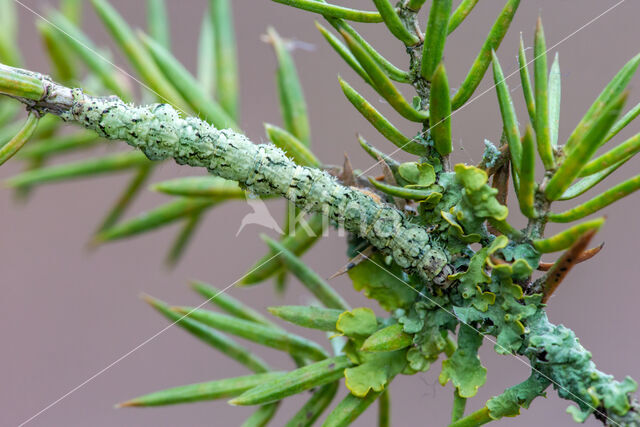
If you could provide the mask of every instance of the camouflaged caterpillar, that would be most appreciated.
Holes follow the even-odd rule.
[[[359,235],[387,255],[391,255],[396,263],[439,285],[447,283],[446,276],[451,273],[446,252],[431,242],[428,231],[422,227],[411,223],[405,215],[390,205],[377,203],[374,199],[360,191],[342,185],[333,177],[321,170],[297,165],[280,149],[272,145],[254,144],[246,137],[228,129],[220,130],[197,118],[192,117],[182,118],[174,108],[164,103],[138,107],[127,104],[115,97],[102,98],[86,95],[79,89],[73,89],[70,94],[72,99],[66,111],[53,111],[65,120],[76,122],[108,139],[122,140],[139,149],[151,160],[174,158],[177,163],[207,168],[210,173],[240,183],[257,195],[281,195],[305,210],[320,212],[349,231]]]

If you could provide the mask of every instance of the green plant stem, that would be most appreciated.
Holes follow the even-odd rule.
[[[311,427],[334,398],[340,382],[336,381],[315,390],[312,396],[287,423],[284,427]]]
[[[474,62],[471,67],[465,79],[452,99],[452,109],[456,110],[467,102],[479,85],[491,61],[491,54],[492,50],[497,50],[509,27],[521,0],[508,0],[494,24]]]
[[[227,356],[248,368],[252,371],[258,373],[262,373],[270,371],[269,365],[259,357],[227,336],[188,318],[173,311],[163,302],[147,295],[143,295],[143,299],[171,322],[176,324],[208,345],[217,349]]]
[[[352,104],[372,125],[376,130],[399,148],[412,154],[418,155],[422,155],[426,154],[426,147],[417,142],[405,136],[385,117],[370,103],[346,82],[339,77],[339,82],[346,97]]]
[[[417,122],[423,122],[428,119],[428,113],[425,111],[418,111],[411,105],[406,100],[387,75],[370,54],[344,29],[340,29],[340,32],[348,46],[354,56],[365,70],[373,82],[377,91],[400,115],[409,120]]]
[[[421,8],[425,2],[427,0],[408,0],[405,6],[406,8],[415,12],[418,12]]]
[[[225,111],[221,105],[211,99],[200,87],[199,83],[175,58],[172,54],[161,45],[148,36],[138,31],[138,35],[167,79],[170,79],[175,88],[184,98],[191,108],[191,110],[216,126],[222,128],[230,128],[239,131],[239,127],[231,116]]]
[[[36,128],[39,120],[38,115],[33,113],[29,113],[28,117],[20,131],[10,140],[3,145],[0,145],[0,165],[4,164],[8,160],[16,154],[24,145],[32,135]]]
[[[588,201],[561,213],[551,213],[548,219],[553,222],[572,222],[590,215],[631,194],[640,189],[640,176],[636,176],[613,187]]]
[[[164,47],[165,49],[170,50],[170,43],[169,20],[167,14],[166,5],[164,0],[147,0],[147,7],[148,31],[155,41]]]
[[[348,303],[324,280],[316,273],[312,270],[299,258],[280,243],[272,239],[265,235],[261,235],[262,239],[268,244],[272,251],[279,252],[284,264],[319,301],[323,303],[326,307],[338,309],[345,311],[350,309]]]
[[[0,92],[8,96],[31,99],[40,99],[44,94],[44,87],[41,81],[28,74],[21,73],[18,69],[14,69],[0,63]]]
[[[129,100],[130,95],[118,79],[117,79],[112,67],[110,67],[103,57],[95,54],[100,51],[86,35],[74,24],[63,15],[54,11],[49,18],[53,24],[55,29],[64,37],[60,38],[75,54],[88,69],[97,77],[107,90],[126,100]]]
[[[363,398],[357,397],[352,394],[348,394],[334,409],[329,415],[325,421],[322,427],[346,427],[350,425],[380,396],[381,392],[375,392],[372,390]]]
[[[489,217],[489,222],[493,227],[513,240],[521,240],[524,236],[522,232],[516,229],[511,225],[505,221],[500,221]]]
[[[117,405],[118,408],[125,407],[143,407],[160,406],[226,398],[236,396],[251,388],[269,381],[275,380],[282,376],[285,372],[266,372],[240,377],[230,378],[209,382],[183,385],[140,396]]]
[[[535,119],[536,111],[535,100],[528,68],[528,64],[523,39],[521,33],[520,38],[518,58],[519,72],[526,106],[532,125],[535,125]]]
[[[474,427],[482,425],[494,420],[490,416],[488,407],[484,407],[477,411],[476,411],[469,415],[449,425],[449,427]]]
[[[280,402],[273,403],[261,406],[250,416],[245,420],[241,427],[265,427],[274,416],[278,408],[279,408]]]
[[[315,24],[318,29],[326,40],[347,64],[366,82],[373,87],[374,85],[367,73],[366,73],[357,60],[345,45],[335,36],[320,24],[317,21]]]
[[[115,204],[105,217],[100,226],[98,227],[97,232],[101,232],[115,225],[127,208],[135,198],[146,181],[153,169],[152,164],[141,165],[133,177],[121,195],[120,195]]]
[[[454,391],[454,396],[452,412],[451,418],[452,424],[459,420],[463,418],[467,400],[466,398],[460,396],[457,387]]]
[[[390,395],[389,390],[385,389],[380,396],[378,400],[379,409],[378,418],[378,427],[390,427]]]
[[[420,70],[422,77],[430,82],[434,73],[441,62],[447,37],[447,24],[449,20],[452,4],[452,0],[434,0],[431,7],[422,53],[421,70]]]
[[[373,1],[381,16],[391,33],[400,40],[407,46],[413,46],[419,43],[420,39],[414,34],[407,29],[395,10],[390,0],[373,0]]]
[[[545,38],[540,17],[537,24],[534,47],[534,90],[536,111],[535,128],[536,140],[540,157],[542,160],[546,170],[553,170],[555,167],[555,161],[552,148],[550,136],[549,117],[548,86],[548,76]]]
[[[189,243],[194,237],[195,233],[203,219],[204,210],[192,215],[186,219],[174,241],[166,257],[165,262],[168,267],[172,268],[180,261]]]
[[[273,0],[275,2],[317,13],[334,18],[341,18],[353,21],[371,23],[382,22],[382,18],[378,12],[365,11],[352,9],[325,3],[314,0]]]
[[[448,34],[451,34],[466,18],[471,12],[478,2],[480,0],[462,0],[449,19],[448,26]]]
[[[230,0],[210,0],[210,6],[209,11],[213,25],[216,59],[215,57],[216,71],[216,94],[220,104],[232,118],[237,122],[239,113],[239,100],[236,43],[232,9]]]
[[[370,44],[350,25],[342,19],[330,18],[325,16],[330,24],[338,31],[344,31],[350,35],[374,60],[389,78],[395,81],[400,82],[407,83],[411,82],[412,78],[411,74],[395,66],[383,56]],[[373,82],[365,72],[365,76],[362,76],[365,81],[373,86]]]

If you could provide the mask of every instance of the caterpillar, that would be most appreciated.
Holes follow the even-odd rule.
[[[386,255],[390,255],[399,266],[417,273],[430,282],[444,283],[441,272],[448,262],[447,254],[430,240],[429,232],[421,226],[411,223],[407,217],[393,206],[377,201],[365,193],[341,184],[333,177],[324,171],[295,164],[282,150],[272,145],[254,144],[245,136],[228,129],[219,130],[204,121],[194,117],[183,117],[169,104],[154,104],[146,106],[132,106],[115,97],[96,97],[85,94],[80,88],[71,90],[67,91],[72,99],[59,103],[63,90],[46,91],[55,94],[58,108],[52,109],[47,94],[34,108],[52,112],[67,121],[75,122],[111,140],[123,140],[133,147],[139,149],[151,160],[174,159],[177,163],[206,168],[210,173],[239,183],[257,195],[281,195],[303,210],[321,212],[337,224],[365,239]]]

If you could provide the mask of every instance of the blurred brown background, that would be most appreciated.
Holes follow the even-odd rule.
[[[212,210],[180,265],[171,272],[161,263],[177,226],[87,252],[84,246],[102,216],[111,205],[129,177],[122,175],[39,188],[25,206],[15,203],[9,190],[0,191],[0,338],[0,425],[18,425],[164,328],[168,323],[137,298],[142,291],[174,303],[195,305],[202,301],[185,286],[189,279],[198,278],[222,288],[238,279],[266,249],[253,225],[235,237],[241,218],[251,210],[245,203],[230,203]],[[355,143],[356,130],[389,152],[393,146],[384,142],[345,100],[336,81],[338,72],[376,102],[376,98],[334,53],[313,26],[315,15],[263,0],[234,1],[241,79],[243,129],[256,142],[264,140],[262,122],[280,123],[274,76],[275,62],[270,48],[259,39],[270,24],[284,37],[310,44],[313,50],[297,49],[294,53],[309,104],[314,150],[325,163],[340,163],[346,150],[357,168],[365,169],[373,163]],[[113,409],[115,402],[170,386],[245,374],[243,369],[174,326],[146,344],[30,422],[32,426],[127,425],[172,426],[239,425],[254,409],[229,407],[223,401],[150,409]],[[640,297],[638,251],[640,198],[633,196],[606,210],[608,222],[597,238],[608,244],[596,259],[575,269],[552,300],[548,311],[552,321],[570,326],[592,353],[599,368],[619,378],[629,375],[640,379],[637,305]],[[629,58],[640,50],[639,2],[628,0],[556,47],[551,53],[559,52],[563,79],[563,97],[560,137],[565,139],[602,87]],[[543,0],[523,3],[499,53],[505,72],[515,71],[518,34],[522,32],[529,47],[537,14],[543,15],[549,47],[554,45],[618,2],[611,0]],[[453,389],[438,385],[439,361],[429,373],[395,379],[391,387],[393,425],[446,426]],[[484,138],[497,141],[501,130],[495,93],[491,90],[454,115],[455,161],[478,163]],[[464,77],[503,1],[482,1],[463,26],[454,33],[447,46],[446,61],[452,87]],[[207,2],[169,0],[173,49],[179,59],[193,71],[196,58],[197,31]],[[495,355],[489,344],[480,353],[488,370],[488,383],[468,405],[468,410],[478,409],[487,398],[528,377],[528,367],[514,358]],[[497,421],[495,425],[533,426],[573,424],[565,409],[569,405],[550,390],[548,399],[538,399],[516,419]],[[264,311],[267,305],[308,302],[308,294],[294,281],[285,299],[275,296],[271,282],[249,289],[232,288],[229,293]],[[345,263],[345,241],[331,235],[304,257],[325,278]],[[35,15],[19,6],[21,49],[29,67],[47,72],[47,64],[34,27]],[[398,65],[407,65],[401,47],[381,26],[359,25],[371,42]],[[145,27],[144,1],[112,0],[133,27]],[[87,3],[83,28],[99,43],[109,43],[105,32]],[[273,425],[282,425],[308,397],[300,396],[284,401]],[[356,306],[376,304],[353,291],[345,277],[332,282]],[[165,201],[165,197],[149,192],[131,209],[130,216]],[[603,189],[637,172],[640,164],[632,161],[598,188]],[[157,172],[156,179],[194,173],[167,163]],[[273,350],[260,351],[276,367],[291,368],[289,360]],[[518,77],[508,80],[524,118]],[[401,127],[404,122],[379,100],[376,105]],[[373,425],[377,411],[371,409],[355,425]],[[46,10],[47,1],[22,0],[37,12]],[[0,170],[3,179],[19,171],[19,164],[13,163]],[[349,1],[354,7],[373,8],[369,1]],[[283,202],[270,204],[279,219]],[[486,78],[477,94],[491,88]],[[630,98],[635,104],[640,96],[635,90]],[[624,135],[639,131],[635,123]],[[322,334],[310,335],[326,345]],[[591,418],[586,425],[600,425]],[[515,206],[511,217],[518,218]]]

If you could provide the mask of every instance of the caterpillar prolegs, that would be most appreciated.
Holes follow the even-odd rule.
[[[72,100],[65,111],[53,110],[47,107],[47,99],[40,102],[43,111],[53,112],[68,121],[72,121],[97,132],[104,138],[122,140],[144,152],[151,160],[174,159],[177,163],[206,168],[213,174],[240,183],[257,195],[279,195],[288,199],[304,210],[322,212],[348,231],[359,235],[387,255],[391,255],[397,264],[439,284],[443,283],[442,271],[448,262],[446,253],[431,242],[428,231],[418,225],[411,223],[405,215],[394,207],[378,202],[368,195],[356,189],[342,185],[332,176],[321,170],[297,165],[281,150],[273,145],[255,144],[243,135],[230,130],[219,130],[202,120],[192,117],[182,118],[174,108],[166,104],[135,106],[127,104],[115,97],[103,98],[86,95],[78,88],[71,91]]]

